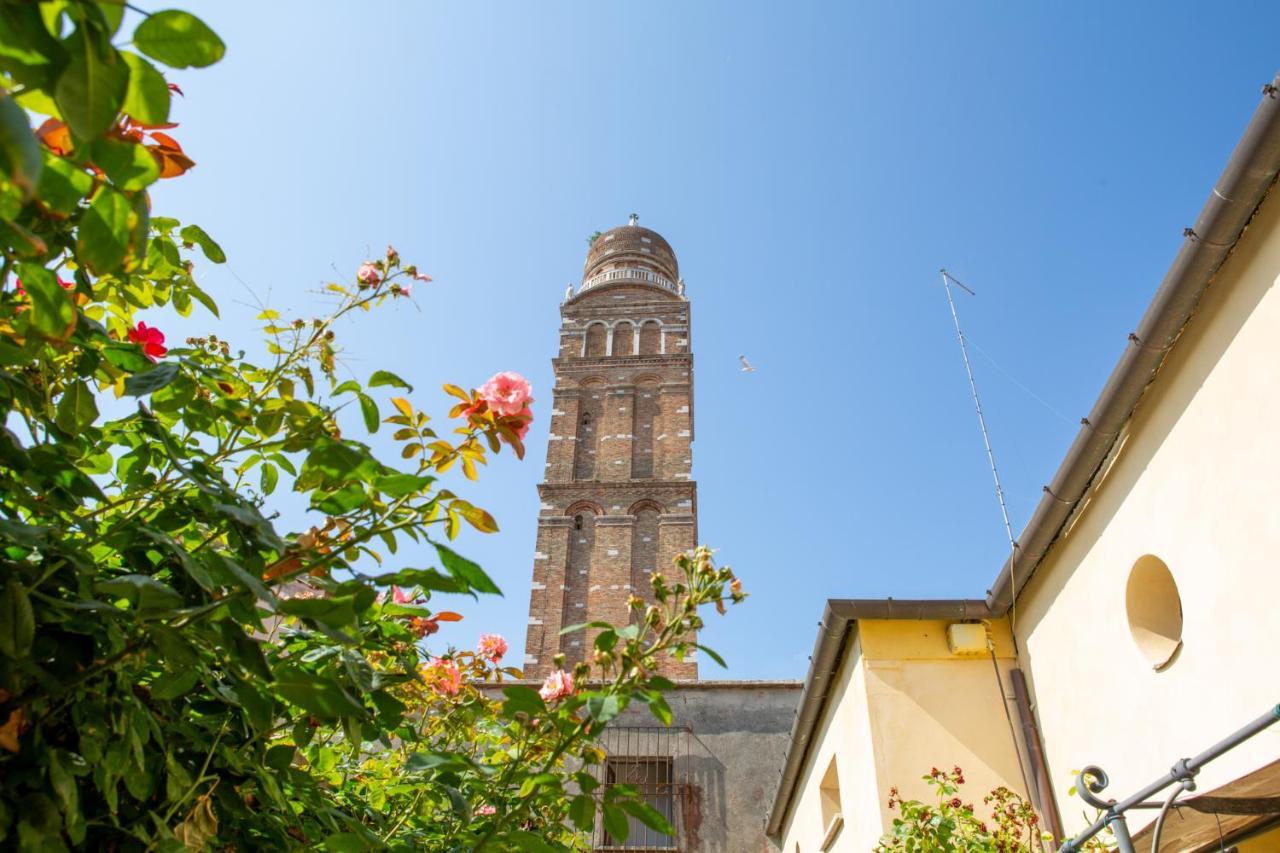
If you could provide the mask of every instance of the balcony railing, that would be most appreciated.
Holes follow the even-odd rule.
[[[648,269],[640,268],[624,268],[605,271],[583,281],[578,292],[583,293],[593,288],[604,284],[622,281],[632,281],[655,285],[674,293],[679,293],[679,287],[669,279]]]

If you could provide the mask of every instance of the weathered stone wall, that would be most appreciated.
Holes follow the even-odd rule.
[[[780,850],[765,834],[764,821],[774,797],[800,697],[801,682],[702,682],[680,685],[666,696],[673,713],[672,730],[688,729],[686,753],[675,757],[675,780],[677,787],[678,850],[693,853],[751,853]],[[646,738],[621,736],[616,730],[632,727],[647,728],[657,725],[646,706],[636,704],[614,721],[612,745],[634,743],[638,752],[646,747]],[[666,743],[678,742],[668,736]]]

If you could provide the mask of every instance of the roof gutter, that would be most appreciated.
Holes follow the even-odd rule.
[[[1053,545],[1059,539],[1105,466],[1142,396],[1195,311],[1197,303],[1235,247],[1280,170],[1280,75],[1263,88],[1262,100],[1193,227],[1185,231],[1185,241],[1101,393],[1017,543],[1015,551],[1005,563],[986,599],[993,612],[1005,614]]]
[[[766,834],[777,837],[789,810],[796,780],[807,759],[812,737],[826,705],[832,682],[840,668],[854,624],[858,619],[962,620],[990,618],[992,614],[984,600],[925,600],[833,599],[827,601],[807,673],[800,705],[790,736],[790,742],[774,802],[766,823]]]
[[[1015,552],[1003,566],[986,600],[828,600],[814,648],[777,792],[766,822],[766,834],[777,838],[792,804],[796,780],[807,759],[815,730],[820,720],[855,622],[859,619],[978,619],[1004,616],[1078,509],[1106,464],[1144,392],[1195,311],[1198,302],[1233,249],[1280,172],[1280,75],[1263,88],[1263,99],[1180,250],[1099,397],[1022,534]]]

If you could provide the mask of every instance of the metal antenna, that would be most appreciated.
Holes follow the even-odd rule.
[[[1005,498],[974,376],[967,349],[966,340],[962,330],[952,293],[951,284],[955,285],[971,296],[977,295],[974,291],[948,273],[945,268],[940,271],[959,343],[973,401],[979,422],[982,436],[993,479],[1004,526],[1011,551],[1011,575],[1017,552],[1018,545],[1013,535]],[[1014,625],[1014,611],[1011,603],[1011,632]],[[1016,594],[1016,579],[1011,576],[1012,586]]]

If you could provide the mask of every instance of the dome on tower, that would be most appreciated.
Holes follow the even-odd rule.
[[[663,282],[652,282],[674,290],[680,277],[680,264],[676,264],[676,253],[662,235],[636,222],[636,216],[632,214],[630,223],[596,235],[586,255],[586,265],[582,273],[582,289],[588,289],[588,283],[600,275],[627,269],[642,270],[658,274]]]

